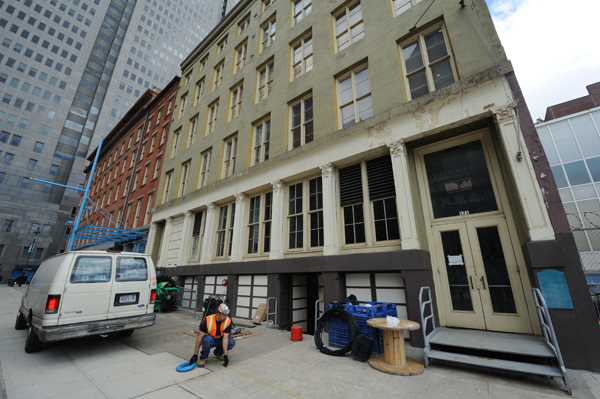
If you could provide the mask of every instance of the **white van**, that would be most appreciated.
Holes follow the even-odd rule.
[[[101,251],[75,251],[54,256],[43,261],[30,283],[22,299],[15,323],[15,330],[29,328],[24,350],[29,353],[41,350],[42,343],[113,332],[122,337],[130,336],[134,329],[153,325],[155,321],[154,306],[156,295],[156,271],[149,255],[133,253]]]

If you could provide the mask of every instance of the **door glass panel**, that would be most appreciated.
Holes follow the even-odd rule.
[[[480,228],[477,229],[478,242],[483,260],[488,287],[494,313],[516,313],[516,307],[506,264],[497,227],[492,225],[492,227]]]
[[[440,218],[494,211],[498,209],[482,146],[480,141],[475,141],[425,155],[424,157],[434,217]]]
[[[473,311],[473,309],[467,273],[463,258],[463,253],[459,231],[449,231],[445,232],[441,232],[441,237],[445,260],[453,309],[464,311]]]

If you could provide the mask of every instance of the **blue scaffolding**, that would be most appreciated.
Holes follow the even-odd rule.
[[[56,183],[35,179],[31,179],[38,182],[75,190],[83,192],[83,196],[72,231],[64,237],[69,239],[68,251],[72,251],[75,248],[94,244],[107,243],[123,243],[138,240],[147,235],[147,232],[128,229],[126,225],[114,218],[105,211],[97,204],[89,198],[89,193],[96,168],[103,141],[101,138],[87,183],[87,185],[85,189],[63,185]],[[95,209],[102,215],[102,217],[108,220],[108,226],[100,226],[91,224],[89,220],[90,212]],[[86,210],[85,217],[86,224],[80,226]]]

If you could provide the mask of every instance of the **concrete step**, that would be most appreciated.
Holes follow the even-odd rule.
[[[501,370],[553,377],[563,378],[563,375],[561,371],[558,367],[528,363],[473,356],[441,351],[437,350],[431,350],[428,355],[429,359],[434,359],[489,368]]]
[[[484,350],[492,352],[505,353],[545,358],[555,358],[555,354],[548,345],[543,336],[538,336],[522,334],[505,333],[477,330],[456,329],[444,327],[440,327],[430,340],[431,345],[442,345],[454,347]]]

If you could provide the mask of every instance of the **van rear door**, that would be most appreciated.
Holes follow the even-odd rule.
[[[112,285],[111,281],[114,267],[114,258],[110,255],[86,255],[76,256],[66,279],[65,290],[62,295],[60,308],[59,325],[106,320],[108,311],[107,303],[110,299]]]
[[[147,313],[149,305],[151,288],[150,287],[150,265],[146,256],[123,255],[115,254],[116,263],[115,276],[112,286],[112,292],[108,312],[108,319],[140,315]]]

